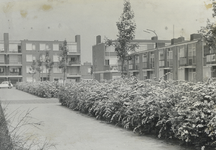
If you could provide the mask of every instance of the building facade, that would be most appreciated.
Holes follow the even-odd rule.
[[[203,60],[204,44],[201,40],[201,36],[197,34],[192,34],[190,41],[185,41],[183,37],[176,39],[171,39],[171,45],[167,46],[139,52],[132,54],[132,60],[129,61],[129,67],[128,74],[135,76],[142,80],[145,79],[163,79],[167,80],[171,79],[175,80],[198,81],[203,81]]]
[[[31,68],[33,61],[40,59],[44,60],[46,51],[49,51],[49,56],[54,63],[53,68],[50,73],[50,81],[59,80],[63,80],[63,71],[58,67],[60,48],[63,44],[63,41],[43,41],[29,40],[13,41],[9,40],[9,34],[4,32],[4,40],[0,44],[0,82],[6,80],[10,80],[13,84],[20,81],[24,81],[31,82],[35,80],[47,80],[48,75],[48,71],[46,70],[45,66],[41,67],[42,70],[40,74],[38,72],[35,74],[32,73]],[[80,72],[81,60],[81,44],[80,35],[75,35],[75,42],[67,42],[68,50],[68,54],[67,69],[66,73],[67,81],[76,81],[76,82],[80,81],[81,76]]]
[[[120,73],[121,67],[121,65],[119,61],[118,60],[117,55],[113,46],[106,46],[104,42],[103,44],[101,41],[101,36],[97,36],[96,39],[96,46],[95,44],[92,48],[93,72],[93,78],[99,81],[107,80],[121,77],[121,71]],[[156,47],[165,47],[166,45],[170,45],[171,41],[169,40],[158,40],[157,37],[152,37],[152,39],[150,40],[138,40],[136,39],[131,42],[131,43],[135,43],[139,45],[139,48],[138,48],[134,51],[139,52],[147,50],[152,49],[153,49]],[[123,69],[126,75],[128,69],[127,68],[128,66],[126,61]]]
[[[185,41],[183,37],[180,37],[176,39],[172,39],[170,45],[164,44],[154,46],[148,45],[150,42],[146,45],[140,47],[146,47],[141,49],[140,49],[130,55],[131,59],[125,62],[124,70],[128,76],[136,76],[139,80],[152,79],[177,80],[181,80],[193,82],[200,82],[208,80],[210,78],[216,78],[216,50],[211,49],[208,47],[206,45],[199,34],[190,34],[190,41]],[[108,80],[113,78],[114,73],[118,73],[119,77],[121,68],[117,66],[114,70],[112,64],[117,64],[111,61],[115,58],[116,60],[116,53],[114,50],[114,48],[106,47],[104,43],[97,42],[97,43],[93,48],[93,66],[94,76],[98,81],[102,81],[104,79]],[[143,43],[139,42],[138,44],[144,45]],[[108,69],[106,68],[108,65]]]

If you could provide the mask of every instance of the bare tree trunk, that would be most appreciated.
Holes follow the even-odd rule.
[[[125,59],[122,59],[121,66],[121,76],[123,79],[124,75],[124,63]]]
[[[39,71],[39,81],[41,81],[41,76]]]

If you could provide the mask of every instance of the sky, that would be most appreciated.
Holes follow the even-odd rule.
[[[116,39],[118,32],[116,25],[116,23],[119,19],[123,10],[123,0],[0,0],[0,19],[1,21],[0,40],[3,40],[3,33],[9,33],[10,40],[21,40],[25,39],[34,40],[60,40],[75,41],[75,35],[81,35],[81,63],[87,62],[92,62],[92,46],[96,44],[96,36],[101,35],[103,43],[105,37],[112,39]],[[135,39],[149,39],[155,34],[143,32],[143,30],[150,29],[155,31],[160,39],[168,40],[182,36],[187,40],[190,38],[190,34],[197,33],[201,26],[205,26],[207,19],[214,21],[212,17],[211,0],[134,0],[130,0],[131,6],[135,16],[134,20],[136,24]]]

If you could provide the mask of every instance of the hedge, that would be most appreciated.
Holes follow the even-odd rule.
[[[57,94],[61,104],[70,108],[71,109],[76,110],[94,117],[98,119],[106,121],[133,131],[140,134],[151,134],[155,135],[159,138],[172,139],[177,139],[188,145],[193,145],[200,149],[201,146],[211,147],[215,146],[216,142],[216,82],[194,83],[187,82],[167,81],[162,80],[158,81],[148,80],[140,81],[135,78],[128,79],[119,79],[107,81],[103,83],[100,83],[96,81],[84,81],[77,83],[66,84],[65,86],[59,86]],[[41,88],[46,90],[48,88]]]

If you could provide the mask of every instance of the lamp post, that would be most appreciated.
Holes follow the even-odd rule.
[[[147,30],[142,30],[147,33],[151,33],[151,32],[155,34],[158,39],[158,36],[156,32],[154,31],[156,30],[145,29]],[[157,42],[155,47],[157,48]]]
[[[156,46],[155,44],[156,51],[154,53],[154,59],[155,57],[154,62],[154,68],[155,76],[158,81],[159,77],[159,54],[157,42],[155,42]],[[151,33],[151,32],[155,34],[156,36],[156,41],[158,38],[158,36],[156,32],[154,31],[156,30],[145,29],[147,30],[142,30],[147,33]]]

